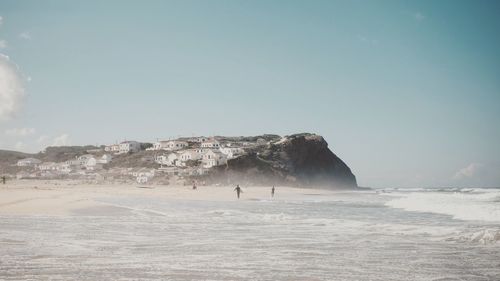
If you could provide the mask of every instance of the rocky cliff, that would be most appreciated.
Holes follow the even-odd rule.
[[[210,177],[211,181],[223,184],[233,184],[237,182],[244,184],[257,184],[274,185],[283,184],[296,186],[330,188],[357,188],[356,178],[347,165],[328,148],[328,144],[323,137],[313,134],[296,134],[279,139],[257,148],[245,155],[235,159],[229,160],[226,166],[219,167]]]

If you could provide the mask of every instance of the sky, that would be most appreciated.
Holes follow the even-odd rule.
[[[254,135],[268,133],[283,135],[311,131],[325,137],[331,150],[349,165],[361,186],[383,187],[458,186],[500,186],[500,1],[235,1],[12,1],[0,0],[0,149],[36,152],[50,145],[108,144],[124,140],[153,141],[180,136],[205,135]]]

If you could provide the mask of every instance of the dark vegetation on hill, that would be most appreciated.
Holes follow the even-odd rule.
[[[117,167],[122,168],[131,168],[138,167],[153,168],[157,168],[160,166],[154,162],[154,155],[159,153],[156,151],[140,151],[135,153],[130,153],[115,155],[113,155],[113,160],[110,164],[106,164],[106,168],[113,168]]]

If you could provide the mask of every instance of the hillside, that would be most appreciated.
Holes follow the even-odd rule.
[[[102,178],[125,178],[129,180],[136,180],[131,176],[139,171],[148,182],[159,182],[173,178],[188,184],[194,181],[210,184],[283,185],[331,188],[357,188],[356,179],[348,166],[328,148],[328,143],[320,135],[305,133],[281,137],[273,134],[246,137],[242,136],[236,137],[218,136],[211,138],[212,142],[197,141],[192,138],[179,138],[176,142],[183,142],[187,145],[181,148],[152,150],[152,144],[140,143],[140,150],[123,153],[105,152],[105,147],[85,146],[48,147],[43,152],[32,154],[10,151],[0,151],[0,174],[9,174],[13,176],[21,171],[30,173],[30,178],[81,177],[95,176]],[[91,169],[85,163],[75,164],[73,160],[88,153],[97,160],[105,154],[112,154],[112,161]],[[29,157],[38,159],[42,162],[58,163],[53,168],[42,171],[35,166],[25,167],[16,167],[17,160]],[[177,160],[172,163],[157,159],[173,154]],[[240,149],[236,155],[224,155],[224,149]],[[184,151],[190,157],[198,157],[192,160],[180,158]],[[207,144],[211,145],[216,140],[217,146],[206,147]],[[209,157],[224,157],[216,160]]]

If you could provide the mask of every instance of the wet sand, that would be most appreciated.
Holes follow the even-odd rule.
[[[0,185],[0,215],[67,215],[75,213],[82,213],[82,209],[95,215],[112,215],[117,210],[103,203],[104,199],[111,198],[118,195],[123,196],[132,196],[149,197],[157,199],[176,200],[228,201],[237,201],[236,194],[233,187],[207,186],[198,186],[197,190],[192,190],[192,186],[166,186],[154,185],[148,186],[136,184],[129,185],[117,184],[94,185],[73,181],[18,180],[9,182],[4,185]],[[306,194],[331,194],[331,191],[283,187],[277,187],[276,194],[280,199],[293,198]],[[258,200],[271,199],[271,187],[248,187],[242,186],[243,192],[240,200]]]

